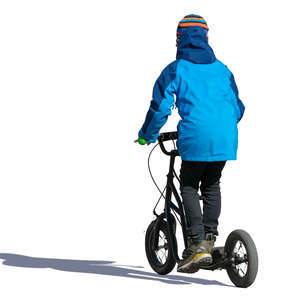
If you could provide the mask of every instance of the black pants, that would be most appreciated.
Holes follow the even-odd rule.
[[[186,215],[187,227],[187,234],[190,235],[200,234],[201,238],[205,240],[205,232],[212,232],[216,235],[218,235],[217,227],[221,209],[221,202],[220,183],[221,173],[225,165],[226,161],[211,162],[189,161],[182,161],[180,172],[180,190]],[[202,213],[200,203],[200,197],[198,193],[200,181],[201,183],[200,188],[202,197],[204,197],[203,202],[203,215]]]

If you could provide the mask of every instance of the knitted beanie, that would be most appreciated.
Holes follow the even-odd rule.
[[[199,26],[207,30],[209,29],[207,25],[207,23],[204,18],[198,15],[191,14],[186,16],[179,22],[178,27],[181,28],[191,27],[195,26]]]
[[[177,34],[176,47],[178,44],[179,39],[182,34],[182,33],[180,30],[180,29],[192,27],[200,27],[208,31],[209,29],[207,25],[207,23],[204,18],[198,15],[192,14],[185,16],[179,23],[177,29]]]

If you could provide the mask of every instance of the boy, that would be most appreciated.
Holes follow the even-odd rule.
[[[206,21],[200,15],[187,15],[178,23],[176,44],[177,48],[176,60],[170,64],[164,69],[155,83],[153,90],[153,97],[143,125],[138,133],[139,139],[143,138],[148,144],[156,142],[161,127],[165,124],[174,104],[174,93],[176,97],[175,105],[181,118],[177,126],[178,138],[176,145],[182,160],[180,172],[180,190],[187,220],[188,247],[184,250],[177,268],[177,272],[196,272],[201,266],[212,263],[211,252],[218,233],[217,229],[221,206],[220,182],[221,174],[227,160],[236,160],[236,155],[238,143],[238,133],[237,124],[242,118],[245,108],[238,95],[238,90],[232,73],[223,63],[217,60],[212,49],[208,43],[208,27]],[[203,198],[203,216],[201,210],[198,191],[201,181],[200,189]]]

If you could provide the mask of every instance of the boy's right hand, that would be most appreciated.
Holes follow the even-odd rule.
[[[139,137],[138,139],[133,142],[137,142],[141,145],[145,145],[147,143],[148,146],[150,143],[151,142],[147,142],[143,137]]]

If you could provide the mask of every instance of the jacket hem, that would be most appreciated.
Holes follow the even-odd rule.
[[[182,160],[189,161],[204,161],[208,162],[213,161],[224,161],[231,160],[235,160],[238,158],[235,156],[222,156],[204,157],[188,157],[182,156],[180,155]]]

